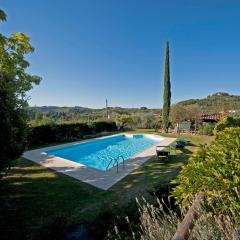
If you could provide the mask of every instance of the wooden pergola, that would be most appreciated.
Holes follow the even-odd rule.
[[[222,118],[223,114],[221,113],[203,113],[201,116],[202,121],[205,122],[217,122]]]

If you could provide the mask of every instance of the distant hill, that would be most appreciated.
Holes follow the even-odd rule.
[[[88,113],[93,111],[93,109],[78,106],[72,107],[68,107],[50,106],[34,106],[28,108],[28,114],[31,119],[33,119],[34,118],[36,113],[40,113],[41,115],[56,116],[56,118],[59,114],[59,116],[67,114],[75,113],[76,114],[81,114]]]
[[[106,110],[105,108],[101,109],[94,109],[77,106],[73,107],[68,107],[48,106],[36,106],[32,107],[28,107],[28,114],[30,118],[30,119],[34,119],[36,115],[36,113],[38,113],[42,116],[47,116],[51,118],[52,119],[56,120],[62,117],[65,119],[70,119],[74,117],[80,119],[84,120],[88,120],[105,119],[106,117]],[[110,107],[108,108],[111,118],[115,118],[116,116],[121,114],[134,115],[140,116],[144,115],[148,115],[159,116],[160,114],[160,109],[149,109],[145,107],[137,108],[128,108],[114,107]]]
[[[29,107],[29,111],[32,112],[38,112],[43,114],[51,112],[64,112],[66,113],[70,111],[83,112],[90,111],[94,110],[89,108],[77,106],[73,107],[67,107],[51,106],[32,106],[34,107]]]
[[[185,106],[197,105],[202,111],[209,112],[217,112],[227,110],[233,110],[240,111],[240,96],[235,95],[231,95],[227,93],[222,92],[218,92],[214,94],[202,99],[191,99],[183,101],[176,103]]]
[[[29,111],[28,109],[30,119],[34,119],[36,114],[39,113],[43,116],[47,116],[54,120],[58,119],[62,117],[68,119],[73,117],[80,118],[84,120],[106,118],[106,109],[93,109],[79,106],[71,107],[45,106],[35,106],[33,107],[29,107]],[[235,110],[240,113],[240,96],[232,95],[223,92],[219,92],[202,99],[191,99],[183,101],[176,103],[185,106],[197,105],[203,112],[215,113],[225,110]],[[109,107],[109,112],[112,119],[117,115],[122,114],[126,114],[134,116],[160,116],[161,109],[149,109],[145,107],[137,108],[129,108],[113,107]]]

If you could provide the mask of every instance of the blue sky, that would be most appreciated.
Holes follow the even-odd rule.
[[[103,107],[107,97],[111,106],[134,107],[146,106],[159,108],[162,104],[164,57],[166,40],[170,40],[172,95],[172,102],[192,98],[200,98],[219,91],[224,91],[233,94],[240,94],[240,1],[214,0],[207,1],[197,0],[166,1],[156,0],[63,0],[1,0],[1,7],[8,15],[8,21],[1,25],[1,32],[8,34],[18,32],[24,32],[31,36],[31,42],[36,52],[29,57],[31,64],[29,71],[43,77],[42,82],[29,93],[31,98],[30,105],[85,106],[99,108]]]

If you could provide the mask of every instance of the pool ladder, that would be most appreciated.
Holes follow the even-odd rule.
[[[111,163],[113,162],[113,167],[115,167],[116,165],[117,169],[117,174],[119,171],[119,160],[121,157],[122,161],[123,170],[125,167],[125,160],[123,156],[121,155],[118,156],[118,157],[111,159],[109,163],[106,168],[106,172],[107,171]]]

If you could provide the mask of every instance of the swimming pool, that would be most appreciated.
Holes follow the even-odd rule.
[[[159,142],[165,138],[145,135],[129,135],[123,134],[119,135],[91,141],[57,149],[47,151],[46,154],[51,155],[72,161],[90,167],[100,170],[105,171],[115,166],[114,159],[118,158],[119,165],[122,162],[155,145]]]

